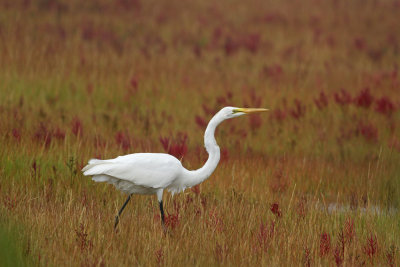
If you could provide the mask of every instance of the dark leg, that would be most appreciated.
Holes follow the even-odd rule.
[[[129,201],[130,201],[131,197],[131,195],[129,195],[127,199],[120,210],[119,210],[118,214],[115,218],[115,222],[114,229],[115,230],[119,222],[119,218],[122,212],[126,206]]]
[[[163,202],[162,199],[159,203],[160,210],[161,214],[162,225],[165,226],[165,219],[163,206]]]

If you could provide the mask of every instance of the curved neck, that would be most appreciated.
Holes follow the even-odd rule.
[[[219,117],[217,113],[210,121],[207,127],[205,132],[204,139],[205,147],[209,155],[209,157],[204,166],[199,169],[191,171],[187,171],[186,176],[185,183],[187,187],[191,187],[196,185],[202,182],[210,176],[218,165],[220,158],[220,150],[217,144],[214,136],[216,127],[224,120]]]

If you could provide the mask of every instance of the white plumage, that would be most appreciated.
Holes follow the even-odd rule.
[[[181,162],[176,158],[168,154],[158,153],[137,153],[118,157],[114,159],[104,160],[100,160],[94,159],[90,160],[88,165],[83,169],[84,175],[93,176],[93,180],[97,182],[107,182],[114,185],[119,190],[128,194],[155,194],[160,189],[172,187],[169,191],[177,192],[180,188],[172,188],[181,177],[182,167]]]
[[[184,190],[200,183],[209,177],[215,169],[218,164],[220,157],[220,150],[215,140],[214,134],[217,126],[224,120],[251,113],[267,111],[267,109],[251,109],[245,108],[225,107],[218,112],[210,121],[205,132],[204,140],[206,149],[209,154],[209,158],[203,167],[197,170],[191,171],[184,168],[178,159],[168,154],[158,153],[137,153],[106,160],[93,159],[89,160],[88,164],[82,170],[84,175],[91,176],[94,181],[99,182],[107,182],[113,185],[119,190],[125,193],[130,194],[128,198],[119,212],[116,218],[115,227],[117,226],[121,213],[130,199],[131,194],[156,194],[160,205],[162,222],[164,225],[164,214],[162,200],[163,190],[166,189],[173,194]]]

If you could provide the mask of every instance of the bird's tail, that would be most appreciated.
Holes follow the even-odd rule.
[[[82,171],[84,175],[93,176],[91,180],[98,182],[107,182],[111,184],[115,184],[118,180],[115,178],[111,176],[104,174],[104,170],[110,162],[109,160],[90,159],[88,163],[82,170]]]
[[[107,161],[107,160],[91,159],[87,162],[89,163],[82,169],[82,172],[86,172],[87,171],[98,165],[100,165],[108,162]]]

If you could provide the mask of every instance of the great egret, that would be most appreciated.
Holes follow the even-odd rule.
[[[156,194],[158,199],[161,214],[162,224],[164,227],[165,222],[162,197],[165,188],[173,194],[181,192],[186,189],[201,183],[210,176],[217,166],[220,159],[220,149],[216,142],[214,135],[216,127],[225,120],[247,114],[267,111],[269,109],[257,108],[248,108],[224,107],[211,119],[206,129],[204,137],[205,147],[209,155],[209,157],[204,166],[199,169],[191,171],[184,168],[179,160],[172,155],[161,153],[136,153],[117,157],[117,158],[107,160],[91,159],[88,163],[82,170],[84,175],[93,176],[91,179],[97,182],[107,182],[114,185],[119,190],[128,194],[128,198],[123,205],[115,219],[114,230],[118,224],[120,216],[130,199],[132,194],[145,194],[147,195]]]

